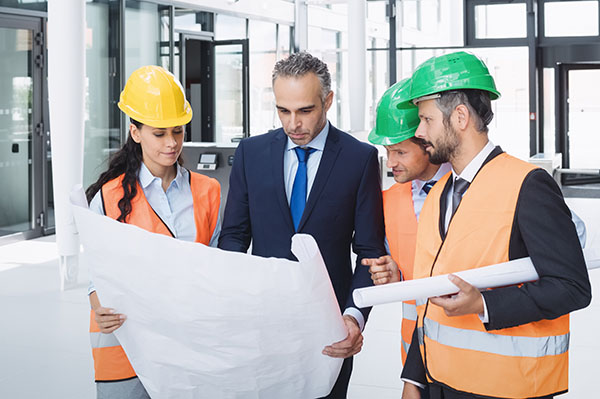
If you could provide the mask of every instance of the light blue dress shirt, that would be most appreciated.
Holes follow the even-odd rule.
[[[312,186],[314,182],[323,152],[329,131],[329,122],[327,121],[324,127],[315,138],[304,147],[309,147],[316,150],[308,156],[307,167],[307,198],[309,197]],[[298,165],[298,159],[294,149],[299,146],[296,144],[288,137],[284,157],[284,163],[283,165],[285,189],[288,205],[290,202],[292,189]]]
[[[193,200],[189,178],[189,171],[177,164],[177,174],[165,192],[162,187],[162,179],[152,175],[143,162],[138,173],[138,181],[149,204],[164,222],[175,236],[175,238],[186,241],[196,241],[196,229],[193,206]],[[90,210],[101,215],[105,215],[100,192],[97,192],[90,204]],[[219,217],[209,245],[213,247],[217,247],[221,227],[220,212]],[[94,291],[93,285],[90,283],[88,294]]]
[[[424,203],[427,196],[427,193],[423,190],[423,186],[429,181],[438,181],[446,174],[451,171],[451,166],[449,163],[445,163],[440,166],[435,174],[431,179],[425,180],[414,179],[411,184],[412,188],[412,194],[413,204],[415,215],[418,222],[420,214]]]

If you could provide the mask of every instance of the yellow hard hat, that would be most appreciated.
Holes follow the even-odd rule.
[[[150,65],[139,68],[132,73],[120,95],[120,100],[118,104],[119,109],[131,118],[146,125],[159,128],[164,128],[184,125],[190,122],[193,113],[190,104],[186,99],[184,89],[172,73],[159,66]]]

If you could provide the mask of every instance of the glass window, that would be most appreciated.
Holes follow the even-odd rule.
[[[16,8],[21,9],[27,9],[37,11],[47,12],[47,0],[0,0],[0,7]]]
[[[398,47],[464,46],[463,10],[464,6],[464,0],[406,0],[397,3],[398,14],[397,19],[397,41]]]
[[[526,4],[523,3],[519,4],[475,5],[475,37],[479,39],[504,38],[523,38],[527,36],[526,15]]]
[[[368,129],[374,125],[374,120],[376,112],[376,106],[381,96],[389,86],[389,80],[388,61],[389,55],[387,50],[374,50],[367,52],[368,60],[367,64],[368,72],[367,98],[366,105],[367,111],[366,124]],[[371,45],[376,48],[384,48],[388,46],[388,41],[381,39],[371,39]]]
[[[568,136],[569,144],[570,168],[579,169],[591,168],[596,169],[600,168],[600,159],[597,154],[600,147],[600,136],[598,132],[597,125],[600,118],[600,110],[596,90],[590,90],[590,87],[600,87],[600,69],[591,69],[587,70],[569,70],[568,75]]]
[[[247,37],[246,28],[246,19],[242,18],[235,17],[223,14],[217,14],[215,18],[216,18],[215,27],[215,38],[218,40],[227,40],[244,39]]]
[[[109,31],[111,11],[112,6],[106,3],[95,2],[86,4],[86,78],[84,155],[83,178],[83,184],[85,188],[97,180],[98,176],[108,167],[108,161],[110,154],[121,146],[121,137],[119,127],[120,112],[115,105],[115,99],[118,95],[121,88],[115,88],[119,78],[111,68],[113,58],[111,53]]]
[[[242,105],[243,101],[242,76],[243,61],[241,44],[232,44],[228,45],[219,45],[215,46],[215,142],[230,143],[243,137],[243,114]]]
[[[388,2],[385,0],[379,0],[375,1],[371,1],[367,2],[367,18],[372,21],[383,23],[387,22],[387,10]]]
[[[174,25],[179,29],[196,32],[201,32],[205,30],[201,22],[199,22],[197,17],[198,11],[188,9],[184,9],[176,8],[175,11],[174,21]]]
[[[290,54],[291,46],[290,42],[291,38],[291,30],[290,26],[284,25],[278,25],[278,44],[277,42],[278,59],[285,58]]]
[[[544,145],[543,152],[549,154],[553,154],[556,152],[555,145],[555,104],[555,68],[543,68],[543,109],[545,110],[543,120],[543,129],[544,135],[543,139]]]
[[[127,5],[125,13],[125,20],[126,58],[125,62],[126,76],[129,77],[132,72],[138,68],[145,65],[158,65],[160,62],[159,52],[160,44],[160,35],[159,28],[161,22],[157,4],[147,2],[135,1],[127,1]]]
[[[528,49],[524,47],[499,47],[495,48],[480,48],[468,50],[481,58],[486,64],[495,81],[496,86],[501,94],[501,98],[492,102],[493,119],[489,126],[489,138],[495,145],[499,145],[507,152],[526,161],[529,157],[529,121],[528,107],[529,101],[528,78]],[[400,53],[401,60],[404,67],[404,77],[410,76],[415,69],[406,67],[412,64],[414,60],[420,60],[415,66],[433,55],[440,55],[456,51],[452,49],[440,50],[407,50]]]
[[[250,71],[250,134],[253,135],[265,133],[275,127],[277,117],[276,113],[271,81],[271,72],[277,60],[277,24],[255,20],[249,20]]]
[[[572,36],[597,36],[599,33],[599,15],[598,0],[593,1],[580,1],[550,2],[544,4],[544,36],[549,37]]]

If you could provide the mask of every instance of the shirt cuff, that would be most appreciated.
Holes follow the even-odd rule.
[[[425,389],[427,387],[423,384],[406,378],[401,378],[401,380],[405,383],[409,383],[418,387],[421,389]]]
[[[364,317],[361,312],[357,309],[352,307],[348,307],[344,312],[343,315],[347,315],[351,316],[356,319],[359,325],[359,326],[361,333],[364,329],[365,322]]]
[[[482,299],[483,303],[484,310],[483,314],[478,314],[479,317],[482,323],[487,324],[485,323],[489,323],[489,317],[486,303],[483,294],[481,294]]]

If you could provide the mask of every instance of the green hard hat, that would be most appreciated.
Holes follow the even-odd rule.
[[[377,107],[375,125],[368,137],[369,143],[381,145],[391,145],[399,143],[414,136],[420,121],[418,115],[418,109],[415,105],[399,109],[398,106],[399,103],[406,101],[410,91],[411,83],[411,79],[404,79],[390,87],[382,96]]]
[[[445,91],[467,89],[475,89],[489,92],[491,101],[499,98],[500,94],[497,90],[493,78],[490,74],[488,69],[481,59],[470,53],[461,51],[430,58],[420,65],[415,71],[411,79],[412,83],[407,100],[398,105],[401,109],[407,107],[409,103],[416,99]]]

